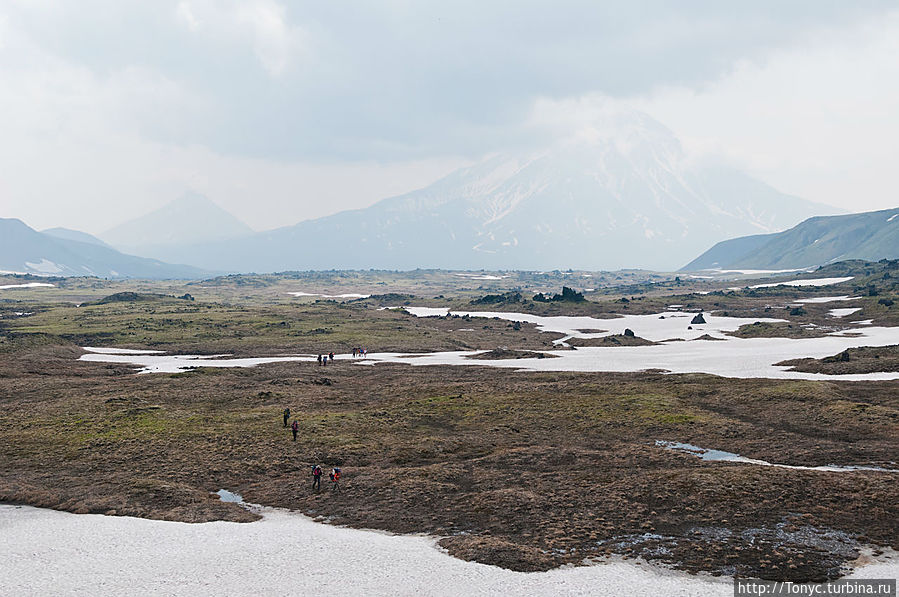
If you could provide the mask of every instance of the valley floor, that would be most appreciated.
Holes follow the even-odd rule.
[[[210,355],[227,353],[242,357],[343,352],[364,344],[371,352],[492,351],[547,362],[565,360],[532,356],[555,351],[563,335],[504,320],[416,317],[372,302],[242,301],[228,299],[189,301],[163,297],[121,300],[81,306],[35,300],[4,306],[0,340],[0,500],[106,517],[94,518],[3,507],[4,528],[15,531],[13,546],[48,559],[74,548],[48,541],[44,550],[23,539],[23,527],[40,536],[46,522],[103,539],[123,524],[129,534],[118,539],[132,545],[134,532],[190,545],[210,532],[233,546],[265,544],[268,531],[281,524],[302,536],[341,531],[346,539],[321,539],[320,548],[337,562],[351,534],[278,511],[251,525],[160,525],[123,516],[185,522],[252,522],[260,516],[211,493],[223,488],[240,493],[250,502],[306,514],[323,523],[434,537],[390,539],[426,547],[431,540],[459,559],[501,566],[505,572],[455,561],[432,549],[439,570],[469,570],[488,587],[504,578],[541,593],[544,579],[601,578],[613,568],[557,570],[546,576],[515,576],[511,571],[544,571],[597,559],[640,558],[687,572],[807,581],[838,578],[863,553],[899,549],[896,456],[899,452],[899,382],[728,378],[694,373],[499,370],[482,366],[409,366],[401,361],[367,366],[346,358],[323,367],[310,360],[273,362],[248,368],[208,368],[140,375],[127,363],[81,362],[84,345]],[[771,295],[688,300],[727,300],[730,316],[766,318],[765,304],[824,296],[821,291],[760,289]],[[837,327],[825,302],[777,312],[789,334],[805,325]],[[343,467],[342,492],[311,491],[310,466]],[[669,441],[740,454],[744,461],[717,461],[666,448]],[[887,306],[866,298],[859,302],[868,318],[888,328],[894,316]],[[572,304],[570,314],[609,317],[613,304]],[[661,296],[644,308],[632,300],[630,309],[656,313],[659,305],[684,304],[684,297]],[[876,358],[892,367],[892,350],[864,353],[866,372]],[[301,427],[296,442],[281,420],[286,406]],[[190,559],[172,563],[173,579],[190,576]],[[566,305],[525,304],[527,309],[567,310]],[[371,572],[364,582],[397,582]],[[296,562],[296,583],[304,583],[303,562]],[[759,466],[755,460],[795,467]],[[594,348],[613,352],[641,347]]]

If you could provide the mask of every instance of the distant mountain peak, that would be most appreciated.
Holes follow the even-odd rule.
[[[174,245],[187,245],[227,240],[250,235],[254,232],[244,223],[204,195],[189,190],[176,199],[149,213],[121,224],[101,235],[104,241],[126,252],[152,256],[156,248]]]

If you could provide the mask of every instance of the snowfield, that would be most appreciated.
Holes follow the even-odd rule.
[[[812,286],[825,286],[843,283],[852,280],[852,276],[847,277],[839,277],[795,280],[782,282],[760,284],[748,286],[749,289],[770,288],[781,286],[797,287]],[[731,287],[727,289],[737,291],[745,289],[744,287]]]
[[[565,349],[541,351],[560,358],[527,358],[503,360],[469,359],[481,351],[457,351],[426,353],[369,353],[366,359],[355,359],[358,364],[372,365],[382,362],[428,365],[484,366],[539,371],[612,372],[634,372],[653,370],[674,373],[704,373],[736,378],[836,379],[851,381],[899,379],[899,372],[835,375],[791,371],[774,363],[804,357],[821,358],[836,354],[850,347],[899,345],[899,327],[877,327],[869,325],[816,338],[737,338],[723,334],[745,324],[783,321],[777,319],[721,317],[703,313],[706,324],[691,324],[694,313],[667,312],[649,315],[628,315],[612,319],[600,319],[583,316],[546,317],[517,313],[493,312],[452,312],[457,315],[534,323],[540,330],[565,334],[555,345],[564,346],[566,340],[573,338],[588,339],[623,333],[625,329],[632,329],[637,336],[661,343],[647,346],[582,347],[575,350]],[[138,373],[172,373],[198,367],[251,367],[265,363],[313,361],[315,355],[293,355],[251,358],[226,358],[230,355],[165,355],[156,351],[89,348],[79,359],[85,361],[135,364],[143,368]],[[446,316],[447,310],[442,308],[406,307],[407,311],[417,316]],[[337,355],[337,359],[351,359],[351,355]],[[578,330],[604,330],[600,332],[582,332]]]
[[[332,295],[315,293],[299,292],[290,292],[287,294],[297,297],[317,297],[337,299],[361,299],[368,298],[371,294],[365,294],[349,293]]]
[[[436,547],[433,537],[403,536],[324,525],[294,512],[262,508],[263,519],[253,523],[217,522],[194,524],[86,514],[81,515],[24,506],[0,505],[0,590],[9,595],[245,595],[404,595],[413,596],[504,595],[547,595],[732,596],[732,579],[682,573],[644,564],[620,561],[534,573],[521,573],[453,558]],[[853,571],[852,578],[891,578],[899,574],[899,562],[882,560]]]
[[[55,287],[55,285],[51,283],[28,282],[30,283],[6,285],[0,285],[0,290],[11,289],[18,289],[44,287]]]
[[[234,368],[253,367],[264,363],[299,361],[312,361],[317,360],[311,355],[297,355],[273,357],[245,358],[228,358],[227,354],[209,355],[167,355],[159,351],[83,347],[88,353],[81,356],[79,360],[90,362],[120,363],[138,365],[142,367],[138,372],[142,374],[151,373],[175,373],[199,367]]]

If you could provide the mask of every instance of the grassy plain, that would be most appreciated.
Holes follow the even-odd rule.
[[[540,373],[468,367],[293,363],[277,363],[249,369],[201,369],[175,374],[135,375],[129,365],[77,362],[83,345],[162,349],[182,353],[258,355],[347,351],[361,344],[373,351],[498,350],[510,355],[545,350],[557,336],[503,320],[417,317],[379,307],[406,303],[463,308],[609,316],[623,312],[659,312],[676,303],[688,310],[784,318],[795,327],[849,325],[826,314],[833,306],[862,306],[854,317],[891,325],[896,294],[888,265],[861,265],[850,284],[834,288],[687,293],[672,279],[641,278],[642,291],[612,285],[575,304],[530,301],[535,283],[519,299],[487,305],[473,303],[485,295],[523,290],[505,279],[460,283],[449,273],[402,274],[356,273],[231,277],[192,283],[63,280],[57,288],[20,290],[0,295],[0,499],[62,509],[199,522],[218,519],[250,521],[254,515],[209,493],[222,488],[242,493],[248,501],[298,510],[332,523],[435,535],[456,556],[523,570],[539,570],[616,554],[640,556],[690,570],[796,580],[834,579],[866,543],[899,549],[897,474],[879,472],[819,472],[708,462],[657,447],[656,440],[680,441],[786,464],[862,464],[894,468],[899,446],[898,382],[741,380],[702,375]],[[345,469],[342,492],[311,492],[309,466],[314,462]],[[286,291],[366,294],[373,285],[395,295],[345,302],[290,297]],[[790,307],[799,297],[864,293],[856,302]],[[302,430],[296,443],[280,420],[284,407],[290,407]],[[142,299],[89,304],[117,292],[139,292]]]

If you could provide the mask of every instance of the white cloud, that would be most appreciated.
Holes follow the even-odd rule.
[[[276,77],[282,75],[303,52],[306,45],[307,36],[302,28],[288,23],[285,5],[271,0],[182,0],[175,8],[176,20],[191,32],[220,40],[224,39],[244,43],[251,47],[262,67],[271,75]]]
[[[699,89],[680,87],[661,89],[649,96],[636,99],[634,105],[649,112],[671,127],[694,154],[723,156],[787,192],[856,211],[893,207],[899,202],[899,183],[895,176],[895,157],[899,148],[899,39],[899,11],[884,18],[867,22],[849,31],[829,30],[772,53],[762,63],[740,62],[729,74]]]
[[[176,10],[176,18],[187,27],[190,31],[195,32],[199,30],[200,26],[200,22],[194,15],[189,2],[185,0],[178,3]]]

